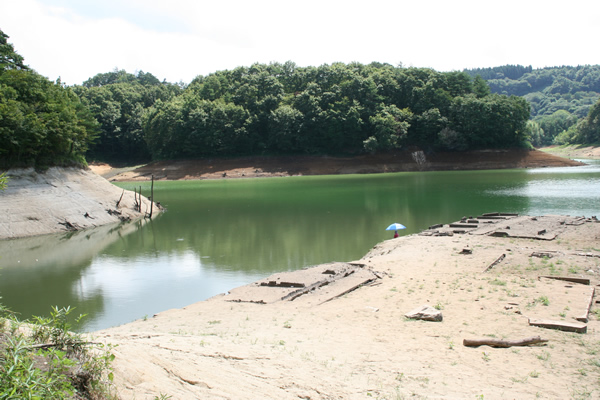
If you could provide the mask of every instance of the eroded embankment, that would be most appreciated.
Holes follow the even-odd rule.
[[[74,168],[50,168],[44,173],[39,173],[31,169],[17,169],[6,172],[9,179],[6,189],[0,192],[0,239],[9,239],[83,229],[142,218],[152,212],[161,211],[145,197],[135,196],[133,192],[121,189],[91,171]]]
[[[127,169],[114,169],[106,165],[96,165],[91,168],[112,181],[137,181],[149,180],[153,177],[158,180],[219,179],[313,175],[359,174],[413,171],[458,170],[468,170],[570,166],[583,165],[578,162],[536,150],[511,149],[445,153],[441,152],[403,151],[372,155],[368,154],[350,157],[314,156],[281,156],[217,158],[190,160],[169,160],[153,162],[143,166]]]

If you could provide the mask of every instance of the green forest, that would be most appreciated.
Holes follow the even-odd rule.
[[[23,59],[8,41],[9,37],[0,30],[0,167],[84,164],[86,160],[132,163],[153,160],[221,156],[303,154],[349,155],[418,148],[427,151],[462,151],[475,149],[524,147],[560,142],[600,142],[598,87],[600,83],[600,66],[578,67],[579,74],[571,67],[558,68],[556,73],[517,66],[508,66],[488,69],[441,72],[425,68],[405,68],[379,63],[337,63],[315,67],[299,67],[294,62],[261,64],[221,71],[198,77],[188,84],[162,82],[149,72],[138,71],[134,74],[118,69],[91,77],[81,85],[69,86],[50,81],[25,64]],[[521,88],[523,78],[530,85],[530,93]],[[565,83],[565,89],[556,90],[555,80]],[[549,75],[553,79],[549,86],[541,85]]]
[[[536,69],[519,65],[506,65],[492,68],[463,70],[472,77],[479,76],[485,80],[493,93],[520,96],[526,99],[531,107],[531,120],[529,124],[531,143],[536,147],[554,144],[585,143],[600,143],[600,137],[598,116],[600,112],[598,102],[600,98],[600,65],[570,66]]]

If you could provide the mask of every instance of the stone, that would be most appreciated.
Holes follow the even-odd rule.
[[[443,321],[443,316],[440,310],[434,308],[434,307],[427,305],[423,305],[405,314],[405,317],[412,319],[417,319],[429,321]]]

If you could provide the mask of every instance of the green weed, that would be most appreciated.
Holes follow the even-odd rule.
[[[108,399],[115,398],[111,393],[111,383],[113,378],[111,364],[114,358],[110,351],[110,345],[107,350],[104,345],[87,341],[80,335],[72,332],[71,318],[72,308],[63,308],[53,307],[49,318],[35,317],[33,321],[18,321],[10,311],[0,304],[0,370],[0,399],[70,399],[79,398]],[[76,320],[78,324],[84,316],[80,315]]]

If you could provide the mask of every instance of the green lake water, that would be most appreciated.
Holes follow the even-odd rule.
[[[332,261],[352,261],[360,258],[379,242],[392,238],[393,233],[384,229],[395,221],[408,227],[401,235],[417,233],[434,224],[454,222],[464,216],[474,216],[487,212],[507,212],[532,215],[557,214],[589,216],[600,215],[600,164],[596,163],[582,167],[479,171],[418,172],[385,174],[163,182],[155,182],[154,196],[167,210],[152,220],[98,228],[80,232],[0,242],[0,301],[24,318],[34,315],[48,315],[51,305],[76,307],[76,312],[89,314],[80,330],[92,331],[133,321],[172,308],[179,308],[279,272]],[[143,193],[150,194],[150,183],[141,183]],[[123,183],[119,187],[133,189],[141,184]]]

